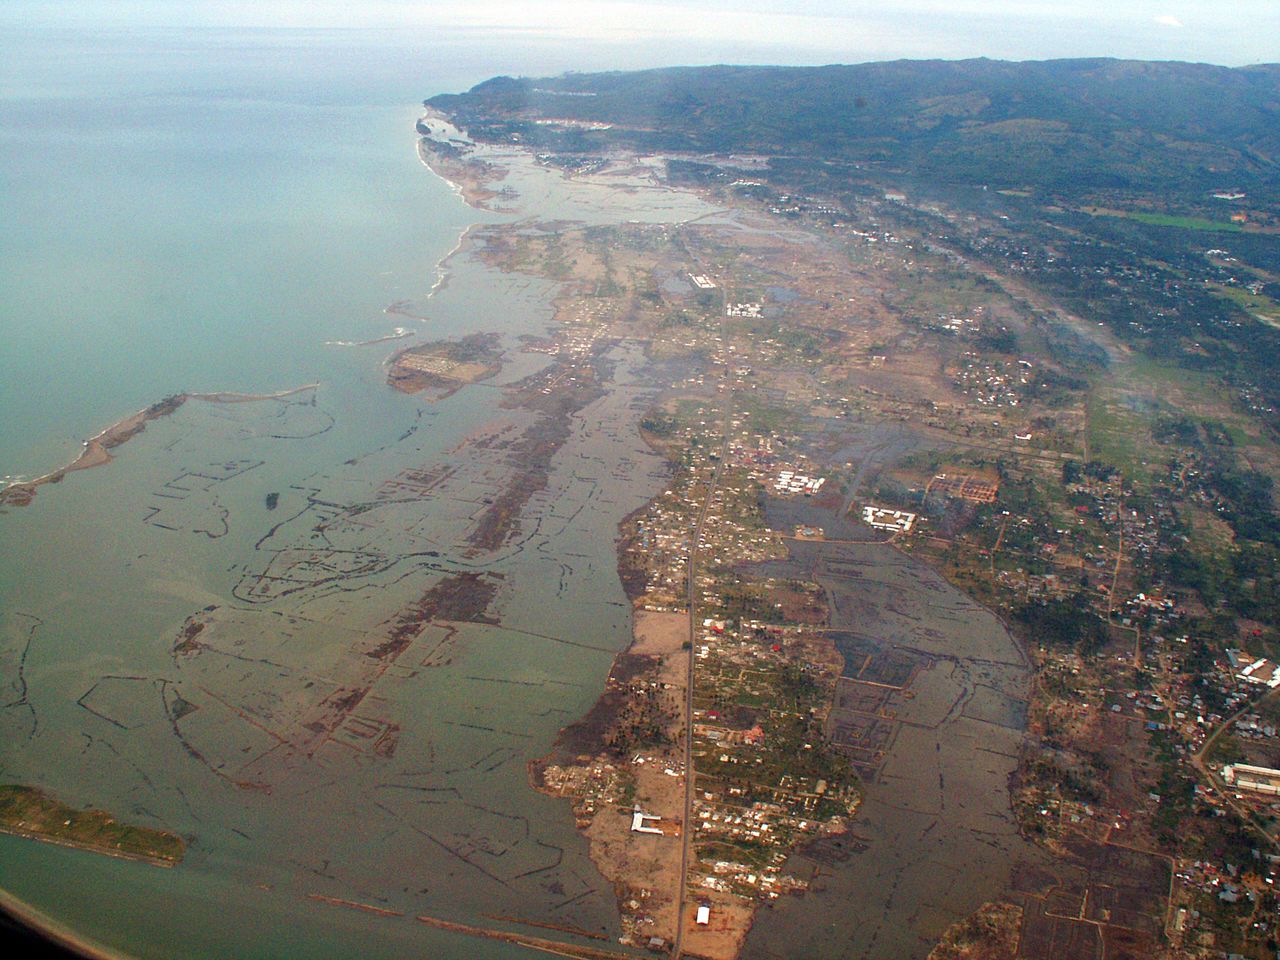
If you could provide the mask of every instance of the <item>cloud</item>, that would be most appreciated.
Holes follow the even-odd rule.
[[[1160,25],[1175,28],[1181,28],[1185,25],[1174,16],[1166,14],[1154,17],[1154,22]]]

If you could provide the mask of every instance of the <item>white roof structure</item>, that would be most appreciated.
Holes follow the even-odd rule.
[[[1280,687],[1280,668],[1274,663],[1265,658],[1261,658],[1251,663],[1245,667],[1237,674],[1238,678],[1250,683],[1265,685],[1270,688]]]
[[[633,810],[632,831],[636,832],[659,835],[665,834],[661,828],[648,825],[648,821],[660,821],[661,817],[643,813],[638,806]]]

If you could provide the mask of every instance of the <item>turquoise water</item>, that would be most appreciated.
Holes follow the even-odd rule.
[[[61,34],[1,40],[0,207],[0,409],[0,474],[38,474],[74,456],[80,441],[119,417],[171,392],[219,390],[271,391],[345,375],[351,365],[325,339],[369,339],[396,325],[381,310],[392,301],[421,296],[433,281],[435,264],[474,216],[416,160],[412,127],[420,97],[460,79],[419,69],[394,77],[374,53],[314,36],[225,46],[226,37],[172,36],[94,40]]]
[[[529,423],[529,414],[499,410],[493,386],[471,388],[431,407],[387,389],[382,364],[396,344],[344,347],[408,325],[423,339],[497,330],[511,353],[500,383],[534,372],[547,358],[515,353],[515,336],[546,332],[553,289],[526,277],[501,277],[462,255],[437,297],[438,264],[478,215],[418,163],[413,128],[419,99],[496,73],[475,43],[429,44],[386,35],[297,33],[90,35],[43,32],[0,38],[0,475],[38,475],[75,457],[84,438],[160,397],[179,391],[271,392],[317,382],[317,390],[288,400],[226,405],[192,401],[121,448],[115,462],[42,489],[33,506],[0,515],[0,780],[38,784],[70,803],[180,832],[191,841],[185,863],[170,871],[0,835],[0,887],[79,935],[137,957],[515,956],[519,948],[443,934],[413,920],[422,913],[486,925],[488,915],[517,915],[617,934],[612,894],[591,865],[565,805],[530,790],[524,767],[594,701],[629,623],[611,552],[614,525],[653,492],[656,465],[635,444],[629,393],[595,405],[565,453],[525,540],[489,556],[465,549],[466,524],[507,468],[500,458],[467,452],[469,435]],[[383,675],[365,642],[446,572],[493,571],[505,627],[432,628]],[[318,547],[328,558],[375,557],[374,572],[262,602],[241,589]],[[358,722],[396,733],[394,754],[363,751],[307,733],[332,697],[361,684],[370,691]],[[401,471],[445,465],[459,474],[433,496],[402,503],[378,499]],[[172,652],[184,622],[207,615],[209,648],[194,657]],[[317,901],[317,895],[383,906],[397,916],[378,916]],[[401,300],[428,319],[419,323],[383,312]],[[544,209],[559,208],[555,182],[536,187]],[[635,476],[610,476],[625,453]]]

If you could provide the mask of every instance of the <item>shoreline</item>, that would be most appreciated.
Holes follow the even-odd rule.
[[[181,861],[149,856],[145,854],[134,854],[50,836],[9,826],[0,825],[0,833],[17,838],[110,857],[124,861],[141,863],[159,868],[170,869],[178,865]]]
[[[472,183],[464,183],[449,176],[441,169],[439,164],[433,164],[425,145],[427,137],[421,130],[423,120],[429,118],[449,122],[443,115],[431,108],[425,108],[414,128],[418,135],[415,145],[415,151],[421,165],[445,184],[464,205],[474,211],[492,212],[483,201],[498,195],[494,192],[485,190],[478,178]],[[457,255],[465,250],[472,231],[482,223],[474,220],[462,229],[454,246],[435,263],[436,277],[423,300],[427,301],[447,288],[451,274],[448,264]],[[424,322],[424,317],[415,317],[402,311],[396,311],[401,315]]]
[[[474,209],[493,212],[486,204],[498,196],[497,191],[487,189],[478,173],[465,177],[461,176],[461,170],[451,171],[452,175],[443,171],[444,164],[437,158],[434,163],[426,145],[428,138],[420,135],[417,144],[417,151],[421,163],[444,181],[464,204]],[[459,167],[470,161],[458,161]]]
[[[457,241],[452,249],[436,263],[436,278],[424,299],[429,300],[437,294],[447,288],[452,272],[448,266],[449,262],[466,248],[471,232],[481,224],[477,222],[467,225],[460,233]],[[477,209],[468,203],[467,206]]]
[[[0,506],[27,506],[33,501],[39,486],[61,482],[71,473],[109,464],[114,458],[111,450],[124,444],[145,429],[147,423],[170,415],[188,401],[195,400],[212,403],[241,403],[281,399],[318,388],[318,382],[271,393],[244,393],[228,391],[201,393],[180,393],[169,396],[110,425],[84,442],[82,452],[70,463],[30,480],[11,482],[0,489]]]

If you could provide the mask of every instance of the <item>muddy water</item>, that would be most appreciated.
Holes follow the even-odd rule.
[[[948,926],[1001,893],[1018,861],[1038,862],[1039,852],[1019,837],[1010,807],[1008,787],[1025,721],[1030,670],[1026,658],[999,621],[932,571],[885,544],[792,543],[792,557],[768,572],[812,577],[824,588],[830,605],[832,636],[846,663],[829,732],[847,747],[865,782],[865,800],[850,832],[793,857],[787,869],[814,882],[810,893],[761,909],[743,955],[750,958],[924,958]],[[796,502],[771,504],[772,525],[800,523],[834,526],[831,514]],[[871,531],[851,523],[843,533],[869,535]]]
[[[191,840],[185,863],[171,871],[0,836],[0,886],[89,939],[135,956],[245,957],[288,956],[522,956],[520,947],[466,940],[416,923],[419,913],[490,927],[512,916],[617,938],[615,897],[594,868],[563,804],[530,789],[525,766],[548,750],[561,726],[586,712],[604,684],[613,655],[629,641],[629,610],[616,574],[616,523],[662,488],[661,464],[639,441],[637,423],[650,402],[642,354],[624,343],[606,351],[604,395],[571,416],[568,440],[552,461],[545,488],[523,507],[516,534],[497,550],[478,549],[468,536],[522,465],[509,447],[540,415],[502,405],[502,387],[538,372],[549,358],[520,351],[520,337],[549,332],[555,286],[488,268],[468,246],[449,261],[449,281],[425,302],[426,338],[498,331],[507,357],[502,375],[430,405],[387,389],[381,364],[396,344],[347,349],[313,393],[243,405],[190,402],[128,442],[112,464],[42,489],[34,505],[0,516],[0,761],[5,781],[37,783],[74,805],[100,807],[137,823],[179,831]],[[515,177],[534,197],[509,217],[572,213],[594,222],[681,219],[706,211],[695,199],[595,186],[581,205],[574,186],[530,164]],[[433,588],[471,576],[494,594],[482,622],[434,622],[392,651],[395,627]],[[377,915],[317,898],[376,906]]]

